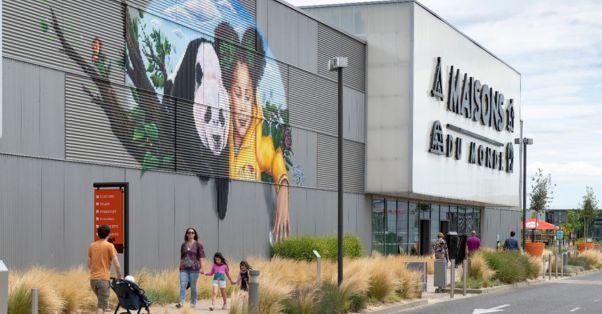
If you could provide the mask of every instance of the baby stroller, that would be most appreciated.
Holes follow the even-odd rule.
[[[110,286],[117,296],[119,302],[116,309],[114,313],[117,314],[120,306],[125,309],[127,313],[131,313],[130,310],[138,310],[137,314],[140,313],[143,308],[146,309],[147,313],[151,313],[150,312],[149,308],[152,303],[145,295],[144,290],[140,288],[137,284],[126,280],[111,278]]]

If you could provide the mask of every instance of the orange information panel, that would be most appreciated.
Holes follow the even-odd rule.
[[[111,231],[108,241],[113,243],[119,253],[123,253],[124,239],[124,190],[120,187],[114,187],[110,188],[96,188],[94,191],[94,236],[95,240],[99,240],[96,230],[100,225],[110,225]]]

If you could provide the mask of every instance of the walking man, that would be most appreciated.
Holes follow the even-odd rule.
[[[113,264],[118,278],[123,278],[119,261],[117,257],[117,252],[113,244],[107,241],[110,233],[110,227],[107,225],[102,225],[97,228],[97,234],[100,239],[91,244],[88,251],[88,266],[90,270],[90,281],[91,287],[97,298],[97,305],[96,314],[102,314],[108,307],[110,292],[110,272],[111,264]]]
[[[504,245],[504,249],[507,250],[519,250],[519,245],[518,241],[515,237],[515,231],[511,231],[510,236],[510,237],[505,240]]]
[[[471,233],[471,235],[467,241],[467,248],[469,256],[470,256],[480,248],[480,240],[477,235],[476,233],[477,232],[473,230]]]

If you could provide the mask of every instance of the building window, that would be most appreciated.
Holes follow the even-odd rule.
[[[413,255],[418,255],[419,231],[420,233],[419,226],[419,219],[420,217],[418,212],[417,203],[410,201],[409,204],[409,219],[408,223],[409,226],[408,231],[409,237],[407,253]]]
[[[430,225],[431,223],[430,238],[431,242],[435,241],[439,232],[440,228],[440,205],[438,204],[432,204],[431,207],[431,220]]]
[[[408,252],[409,241],[408,234],[408,204],[407,200],[397,200],[397,238],[399,253],[404,253]]]
[[[384,199],[373,199],[372,204],[372,235],[373,233],[372,242],[372,250],[377,251],[383,254],[385,253],[384,246],[385,242],[384,237],[385,239],[385,206]]]
[[[446,234],[453,231],[459,235],[468,234],[474,229],[480,235],[480,208],[467,207],[443,204],[419,203],[403,199],[385,198],[373,198],[372,203],[372,249],[384,255],[407,254],[416,255],[429,253],[432,242],[436,239],[439,232]]]
[[[455,206],[450,206],[448,215],[448,219],[450,223],[448,232],[449,231],[452,232],[458,232],[458,220],[457,207]]]
[[[397,209],[396,200],[386,199],[386,209],[387,213],[386,217],[387,221],[387,228],[385,231],[385,254],[387,255],[398,254],[396,225],[397,227]]]

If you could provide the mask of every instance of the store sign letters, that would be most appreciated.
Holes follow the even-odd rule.
[[[515,115],[512,97],[506,101],[503,94],[466,73],[462,74],[459,68],[450,67],[447,101],[447,110],[487,127],[490,127],[499,132],[514,133],[514,122]],[[453,125],[447,124],[447,128],[481,141],[470,141],[468,145],[468,163],[510,173],[513,171],[513,163],[514,159],[513,146],[511,142],[504,144]],[[440,121],[435,121],[432,128],[429,153],[453,157],[457,160],[462,159],[462,146],[463,140],[460,136],[455,138],[450,134],[444,135]],[[441,57],[438,58],[431,92],[431,96],[440,101],[444,101],[444,96],[441,65]]]

